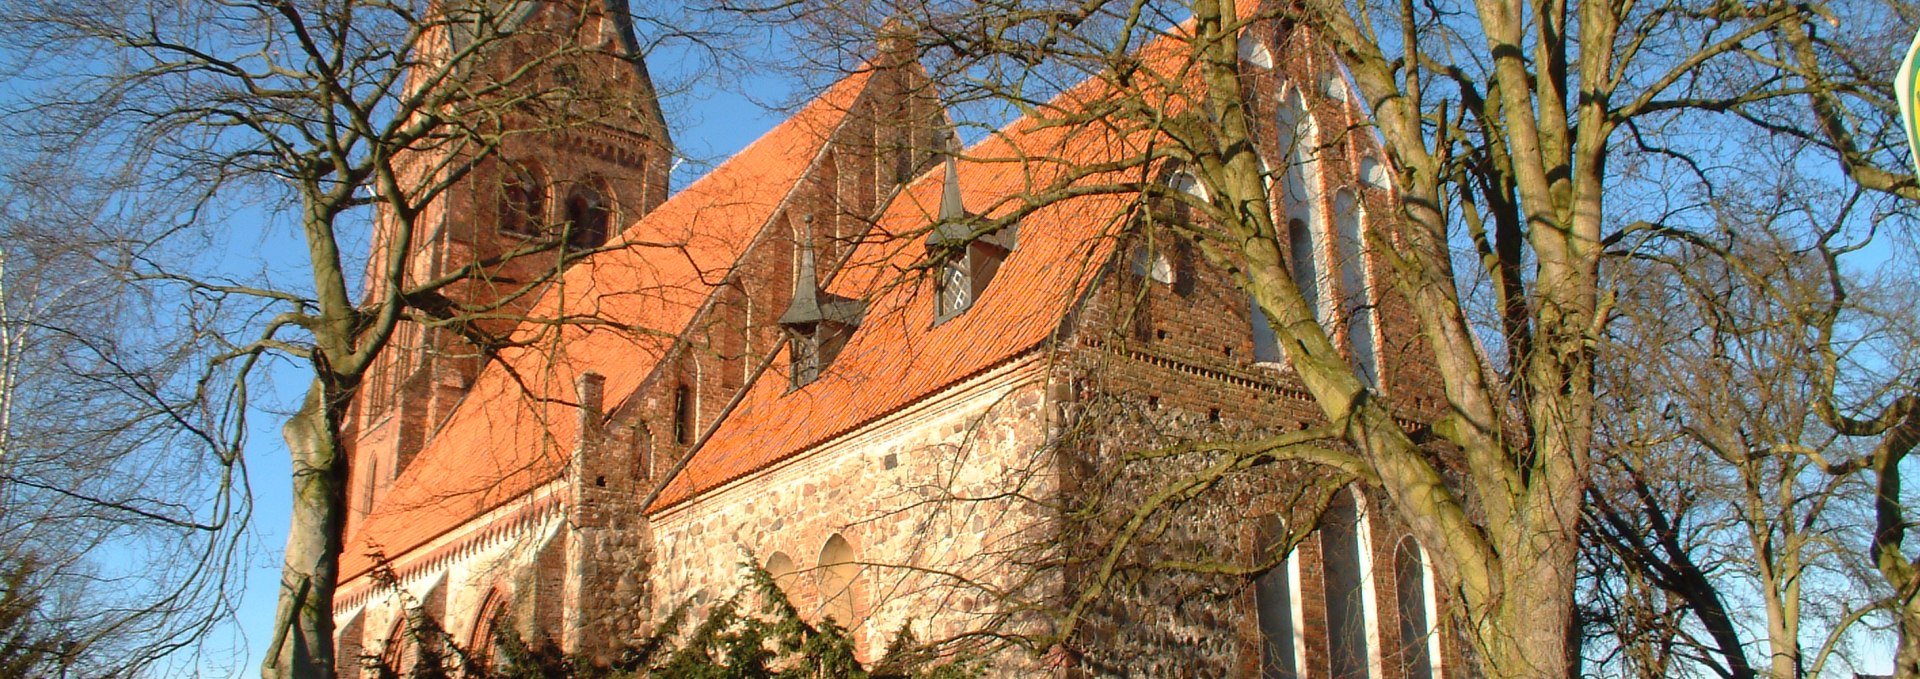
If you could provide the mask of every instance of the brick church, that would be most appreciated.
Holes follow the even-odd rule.
[[[404,253],[409,280],[428,280],[477,262],[507,261],[452,293],[508,342],[481,348],[447,327],[404,326],[351,410],[350,512],[335,613],[341,674],[358,676],[363,656],[405,659],[408,622],[428,618],[460,643],[484,650],[502,624],[589,657],[608,655],[687,603],[695,612],[742,589],[745,562],[763,566],[810,620],[834,619],[872,660],[902,631],[986,657],[994,676],[1159,676],[1420,679],[1469,674],[1422,551],[1373,491],[1307,464],[1253,458],[1242,464],[1198,441],[1252,441],[1325,423],[1247,297],[1181,233],[1197,216],[1170,192],[1207,199],[1204,185],[1173,161],[1137,163],[1126,181],[1165,190],[1091,191],[1036,204],[1033,193],[1134,153],[1138,139],[1085,114],[1117,95],[1115,79],[1094,77],[1051,100],[1052,119],[1021,118],[963,148],[907,41],[874,44],[871,58],[708,174],[669,196],[670,134],[620,3],[530,4],[523,21],[577,26],[585,57],[552,67],[561,83],[589,80],[627,103],[587,124],[511,135],[434,208],[437,228]],[[1293,273],[1354,365],[1411,427],[1432,419],[1438,399],[1405,303],[1386,288],[1378,249],[1395,247],[1393,228],[1366,220],[1391,213],[1391,174],[1333,55],[1299,30],[1264,20],[1241,32],[1238,55]],[[1177,28],[1138,49],[1147,68],[1171,74],[1193,59],[1191,41]],[[588,254],[547,279],[553,258],[502,256],[553,239]],[[374,254],[393,253],[376,226]]]

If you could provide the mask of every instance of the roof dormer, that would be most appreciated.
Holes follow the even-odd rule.
[[[1006,258],[1016,246],[1017,229],[1010,225],[984,232],[986,221],[966,211],[959,187],[957,165],[951,156],[946,161],[946,173],[938,220],[926,240],[929,260],[935,269],[935,326],[966,312],[985,290]]]
[[[791,368],[791,389],[797,389],[816,380],[838,355],[863,319],[867,307],[862,300],[840,297],[820,289],[811,234],[812,216],[808,215],[802,219],[807,228],[799,240],[800,258],[795,275],[795,290],[789,306],[778,321],[789,336]]]

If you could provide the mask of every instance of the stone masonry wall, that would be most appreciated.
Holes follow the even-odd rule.
[[[1054,496],[1054,467],[1045,445],[1047,418],[1041,374],[1030,361],[979,378],[781,464],[656,515],[652,523],[657,559],[651,575],[654,620],[661,620],[681,601],[693,602],[696,615],[715,600],[735,594],[744,582],[743,561],[764,565],[778,553],[790,559],[797,571],[779,582],[804,613],[816,620],[824,614],[818,565],[824,545],[837,534],[853,546],[859,567],[854,588],[858,619],[850,625],[863,656],[871,661],[908,623],[919,640],[952,638],[987,628],[1010,634],[1038,632],[1040,624],[1018,610],[1053,594],[1056,580],[1012,566],[1007,560],[1050,545],[1055,540],[1044,499]],[[1032,673],[1029,657],[1008,653],[997,660],[1002,671]]]

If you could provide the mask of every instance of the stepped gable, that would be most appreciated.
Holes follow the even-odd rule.
[[[882,216],[873,232],[827,289],[838,296],[871,300],[869,315],[837,359],[812,383],[791,392],[783,376],[788,357],[778,360],[782,375],[762,376],[739,406],[646,511],[656,513],[791,458],[833,438],[873,422],[1043,345],[1060,327],[1112,253],[1137,197],[1131,194],[1097,193],[1055,202],[1018,220],[1017,245],[971,308],[936,327],[931,273],[925,270],[923,238],[939,213],[944,172],[937,168],[919,177]],[[989,217],[1005,216],[1023,205],[1023,194],[1062,183],[1063,172],[1145,153],[1152,135],[1097,125],[1064,126],[1023,117],[961,154],[957,169],[967,209]],[[1141,57],[1170,84],[1187,80],[1184,38],[1167,35],[1142,48]],[[1096,77],[1073,87],[1048,104],[1059,116],[1091,108],[1114,93],[1111,84]],[[1143,181],[1137,163],[1127,176],[1091,176],[1083,184]],[[1191,83],[1159,98],[1170,107],[1199,88]]]
[[[461,404],[372,511],[362,530],[347,539],[339,570],[341,583],[360,576],[375,566],[371,553],[404,554],[562,475],[579,433],[572,383],[588,369],[604,375],[606,394],[629,394],[651,372],[714,289],[793,190],[867,84],[871,72],[864,71],[841,80],[781,124],[623,231],[617,239],[628,245],[593,256],[571,267],[530,312],[537,319],[567,318],[578,323],[525,322],[514,335],[525,347],[506,350],[484,371]]]

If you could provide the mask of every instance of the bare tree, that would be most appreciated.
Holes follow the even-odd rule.
[[[1901,455],[1897,422],[1875,433],[1846,434],[1841,413],[1896,413],[1912,390],[1916,337],[1897,311],[1913,286],[1894,256],[1861,252],[1870,246],[1883,248],[1912,222],[1907,201],[1777,170],[1751,180],[1714,200],[1710,226],[1685,232],[1670,232],[1621,251],[1633,257],[1616,271],[1622,311],[1608,345],[1608,397],[1616,406],[1603,440],[1604,493],[1594,494],[1594,532],[1632,576],[1677,600],[1681,656],[1724,676],[1817,676],[1830,672],[1869,619],[1888,614],[1902,650],[1912,646],[1899,564],[1887,570],[1885,527],[1913,498],[1882,484],[1874,465]],[[1712,639],[1689,641],[1696,629]]]
[[[157,662],[175,662],[229,611],[222,591],[238,567],[239,527],[250,510],[237,469],[220,456],[232,441],[178,425],[181,418],[199,419],[193,398],[172,389],[184,354],[164,351],[133,353],[122,350],[149,338],[120,329],[152,326],[145,310],[93,255],[88,216],[66,213],[46,194],[68,183],[26,171],[11,172],[0,212],[0,368],[0,545],[0,560],[32,566],[18,597],[35,602],[27,628],[41,634],[47,673],[61,668],[85,676],[135,673]]]
[[[294,510],[264,676],[334,677],[332,607],[348,499],[342,431],[355,396],[401,328],[411,325],[448,335],[448,344],[482,360],[522,341],[509,334],[557,271],[608,245],[584,223],[527,215],[517,244],[447,268],[420,267],[412,257],[419,246],[444,236],[449,196],[518,139],[632,119],[654,104],[650,83],[618,91],[580,73],[627,69],[643,54],[626,7],[621,3],[411,2],[79,3],[51,0],[12,5],[4,11],[12,80],[22,91],[8,109],[9,131],[42,153],[34,159],[92,179],[64,198],[79,209],[91,207],[114,238],[95,241],[94,258],[158,306],[157,336],[144,346],[100,347],[106,361],[156,350],[168,353],[178,370],[155,389],[181,389],[191,407],[175,411],[178,427],[197,433],[228,474],[238,471],[241,435],[265,363],[291,359],[311,368],[312,380],[283,430],[292,456]],[[233,271],[203,256],[211,248],[289,224],[303,247],[295,273]],[[357,287],[357,250],[371,234],[378,247],[365,261],[366,283]]]

